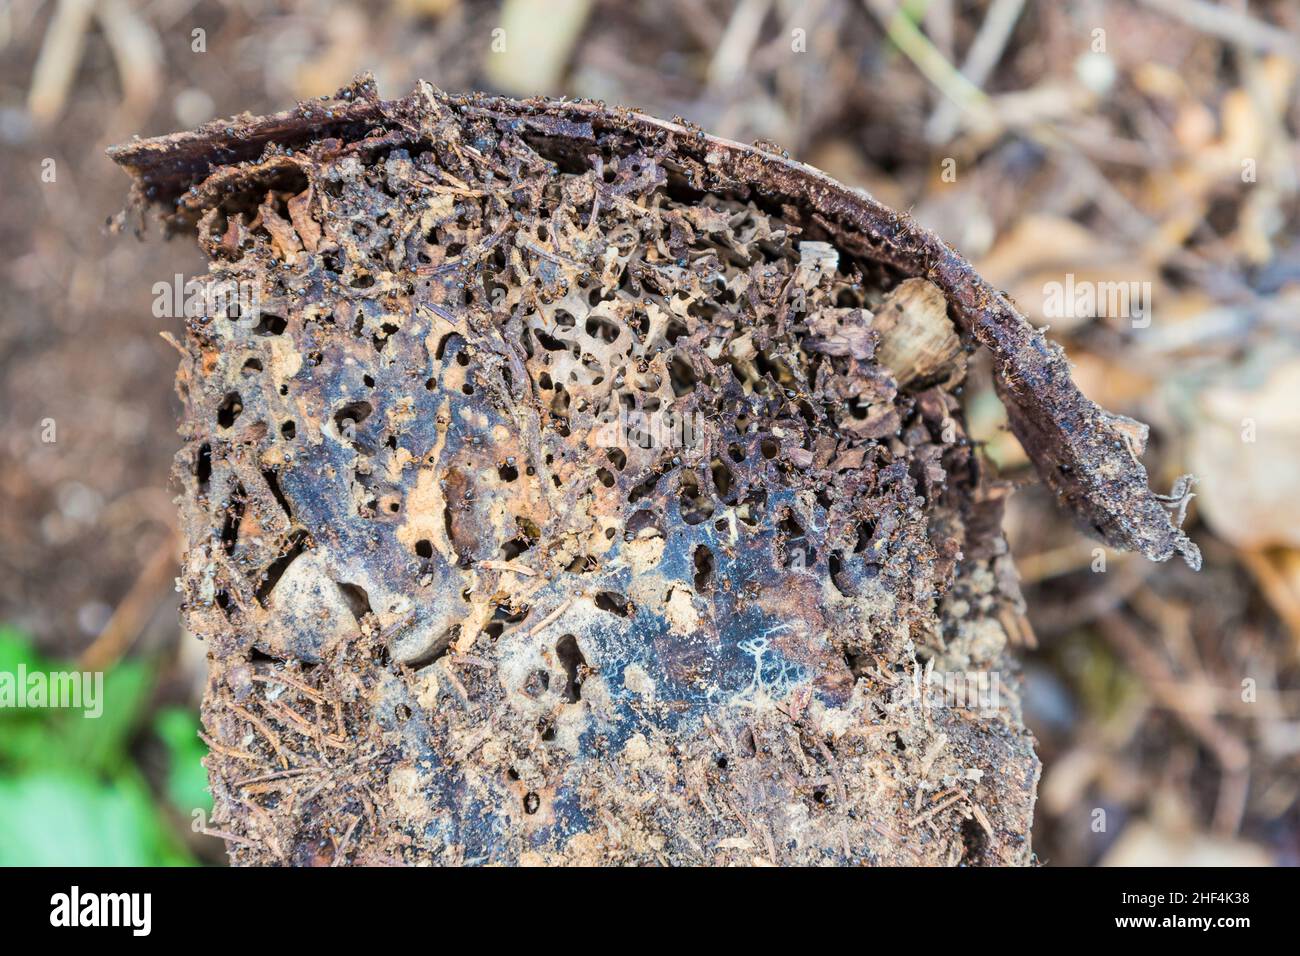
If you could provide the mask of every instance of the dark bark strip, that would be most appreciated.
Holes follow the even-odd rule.
[[[904,275],[925,277],[943,289],[963,330],[994,356],[998,391],[1008,409],[1011,426],[1042,477],[1069,509],[1081,529],[1111,546],[1163,561],[1177,552],[1194,568],[1200,567],[1200,551],[1173,522],[1167,500],[1151,490],[1141,461],[1147,426],[1101,409],[1074,386],[1064,352],[1031,326],[1005,297],[991,288],[959,253],[910,219],[804,165],[774,153],[709,136],[698,129],[592,103],[448,95],[426,87],[398,101],[380,102],[369,79],[360,79],[332,100],[308,102],[279,114],[212,122],[194,131],[130,143],[110,149],[108,154],[134,176],[137,202],[160,206],[170,229],[192,229],[207,208],[254,182],[271,182],[298,166],[294,153],[308,146],[327,152],[364,139],[386,145],[416,142],[436,126],[437,113],[449,109],[463,118],[507,118],[561,159],[611,139],[650,148],[673,161],[681,180],[696,189],[747,191],[794,222],[820,227],[842,248],[888,265]]]

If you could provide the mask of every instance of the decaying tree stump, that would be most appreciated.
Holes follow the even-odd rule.
[[[194,231],[211,264],[202,286],[239,288],[236,302],[188,315],[178,387],[186,406],[175,476],[182,488],[184,621],[211,649],[205,712],[216,817],[235,863],[1027,863],[1038,764],[1021,716],[1008,642],[1024,638],[1023,605],[1000,529],[1002,495],[964,436],[958,390],[969,348],[988,348],[1013,427],[1049,484],[1088,532],[1161,561],[1177,551],[1198,560],[1139,465],[1145,427],[1105,413],[1076,392],[1064,356],[935,237],[865,196],[771,152],[712,138],[691,127],[587,103],[448,96],[424,84],[403,100],[381,103],[366,79],[332,99],[113,149],[135,180],[137,205],[157,205],[170,229]]]

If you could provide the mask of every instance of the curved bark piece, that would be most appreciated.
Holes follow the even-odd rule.
[[[1085,397],[1073,383],[1064,351],[1035,329],[951,247],[909,218],[805,165],[771,151],[710,136],[694,127],[596,103],[449,95],[422,84],[411,96],[392,102],[379,101],[372,79],[363,76],[332,99],[308,102],[275,115],[215,121],[196,130],[112,147],[108,155],[133,175],[137,202],[161,207],[168,229],[192,229],[204,212],[254,181],[273,183],[275,173],[293,166],[292,151],[311,145],[316,155],[360,144],[378,148],[436,135],[440,115],[449,110],[464,120],[480,117],[509,121],[546,152],[580,156],[608,138],[642,144],[678,161],[673,173],[692,189],[745,193],[794,222],[821,229],[839,246],[908,275],[928,278],[944,291],[964,332],[993,355],[997,386],[1013,429],[1039,473],[1071,513],[1081,530],[1117,549],[1133,550],[1160,562],[1179,552],[1191,567],[1200,568],[1200,551],[1174,522],[1169,505],[1185,499],[1186,478],[1169,498],[1153,492],[1139,458],[1145,449],[1146,425],[1109,413]]]
[[[1039,767],[1022,714],[1012,644],[1033,641],[1000,522],[1005,494],[966,439],[957,388],[966,372],[963,345],[991,349],[1011,421],[1046,478],[1089,531],[1162,560],[1178,549],[1196,559],[1137,464],[1145,429],[1100,411],[1073,388],[1064,357],[936,238],[873,201],[771,151],[718,140],[686,125],[592,104],[445,95],[422,83],[409,97],[382,103],[364,78],[337,96],[265,118],[244,117],[110,151],[135,178],[136,207],[159,206],[170,229],[194,232],[210,263],[199,287],[250,296],[186,315],[178,387],[185,409],[175,467],[186,547],[181,584],[186,627],[210,646],[204,713],[214,805],[234,862],[1026,864]]]

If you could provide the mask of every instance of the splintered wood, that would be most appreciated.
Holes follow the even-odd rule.
[[[1135,424],[1106,415],[1074,390],[1063,358],[933,235],[805,167],[677,125],[586,104],[447,96],[427,86],[387,104],[361,81],[333,98],[260,119],[248,116],[111,151],[172,229],[195,231],[211,265],[201,284],[243,290],[235,303],[187,316],[178,386],[186,408],[176,469],[187,548],[182,577],[186,625],[211,648],[204,713],[216,820],[235,863],[1027,863],[1038,763],[1021,715],[1006,626],[1024,611],[999,524],[1005,489],[992,481],[966,438],[958,399],[968,349],[990,347],[1017,432],[1084,527],[1157,559],[1190,548],[1119,435]]]

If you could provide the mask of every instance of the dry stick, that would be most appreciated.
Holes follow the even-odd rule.
[[[1280,54],[1300,64],[1300,38],[1282,29],[1227,6],[1220,6],[1197,0],[1140,0],[1144,5],[1181,21],[1195,29],[1227,41],[1261,51]]]
[[[566,65],[591,11],[592,0],[506,0],[500,7],[498,15],[503,30],[511,36],[528,36],[528,55],[489,56],[485,65],[490,84],[496,87],[546,91],[559,85]]]
[[[1300,172],[1289,158],[1295,145],[1286,127],[1288,111],[1284,98],[1274,102],[1266,65],[1259,56],[1244,52],[1241,57],[1240,70],[1244,78],[1243,86],[1247,91],[1262,128],[1261,147],[1264,153],[1273,156],[1269,163],[1273,167],[1271,188],[1265,191],[1271,214],[1275,216],[1285,215],[1279,208],[1283,197],[1294,196],[1300,183]]]
[[[527,632],[529,636],[536,635],[544,630],[560,618],[568,609],[577,597],[584,595],[570,595],[560,602],[543,620],[533,627]]]
[[[1103,633],[1125,658],[1142,679],[1149,692],[1185,726],[1214,756],[1224,774],[1214,818],[1214,830],[1227,834],[1236,833],[1244,811],[1250,764],[1249,748],[1240,737],[1220,725],[1212,716],[1186,706],[1177,682],[1161,658],[1147,647],[1137,629],[1118,612],[1110,612],[1100,618]]]
[[[995,837],[995,831],[982,806],[967,795],[967,799],[973,814],[980,825],[985,831],[986,835],[991,839]]]
[[[936,47],[947,59],[952,60],[955,47],[954,42],[954,0],[926,0],[921,18],[926,33]]]
[[[265,843],[277,858],[283,861],[288,859],[281,844],[274,834],[275,827],[270,814],[262,807],[253,801],[245,800],[244,805],[248,807],[250,814],[255,817],[260,825],[266,828],[267,834],[265,838]]]
[[[1128,559],[1118,564],[1117,570],[1106,574],[1104,583],[1080,597],[1059,605],[1048,607],[1040,607],[1036,613],[1037,628],[1040,633],[1059,634],[1067,632],[1087,622],[1100,618],[1123,604],[1142,587],[1155,568],[1151,562]]]
[[[1213,715],[1226,716],[1249,717],[1257,721],[1261,719],[1261,709],[1265,709],[1272,719],[1285,719],[1285,711],[1300,708],[1300,690],[1282,690],[1272,687],[1256,702],[1248,702],[1241,699],[1240,688],[1220,685],[1207,681],[1175,681],[1169,685],[1169,690],[1178,694],[1187,710]]]
[[[231,703],[230,708],[235,714],[253,724],[271,744],[285,769],[289,769],[289,763],[278,735],[263,721],[241,706]]]
[[[1075,572],[1087,567],[1095,560],[1092,550],[1092,542],[1081,539],[1070,544],[1037,552],[1023,557],[1017,556],[1016,563],[1021,583],[1025,585],[1036,583]]]
[[[846,858],[852,856],[847,824],[847,815],[850,809],[847,793],[847,789],[840,770],[838,762],[818,734],[814,733],[810,728],[805,728],[820,754],[827,763],[836,785],[839,810],[841,815],[840,824],[840,833]]]
[[[1136,591],[1130,600],[1130,605],[1135,614],[1156,629],[1170,657],[1171,667],[1177,666],[1183,676],[1183,686],[1189,689],[1189,693],[1183,694],[1184,699],[1189,698],[1191,689],[1205,682],[1206,670],[1191,633],[1192,611],[1161,596],[1148,585]]]
[[[533,576],[537,574],[535,570],[512,562],[495,560],[486,560],[478,562],[478,566],[491,570],[506,571],[525,576]]]
[[[1292,658],[1300,658],[1300,597],[1264,551],[1245,550],[1240,553],[1240,559],[1254,579],[1265,598],[1285,624],[1292,638]]]
[[[82,56],[85,36],[95,5],[94,0],[60,0],[45,34],[35,67],[27,101],[28,111],[39,124],[51,123],[62,111]]]
[[[97,20],[113,55],[123,94],[122,110],[129,122],[136,123],[146,117],[162,89],[162,44],[153,26],[134,9],[137,5],[126,0],[97,0]]]
[[[691,34],[702,49],[715,49],[723,36],[724,26],[711,9],[705,0],[672,0],[678,14],[673,20],[674,25],[682,28]]]
[[[961,73],[975,87],[982,87],[1000,59],[1024,7],[1024,0],[994,0],[961,67]],[[946,98],[937,105],[925,129],[926,139],[933,143],[945,142],[951,137],[960,118],[960,108],[951,98]]]
[[[1025,135],[1044,148],[1054,151],[1069,162],[1072,175],[1081,180],[1094,197],[1101,212],[1133,243],[1145,248],[1160,240],[1161,225],[1150,218],[1130,199],[1122,193],[1098,167],[1096,161],[1115,163],[1131,163],[1149,170],[1157,164],[1151,156],[1125,156],[1115,149],[1099,150],[1096,138],[1083,136],[1071,127],[1058,125],[1046,126],[1041,124],[1022,131]],[[1206,270],[1217,266],[1202,252],[1178,248],[1165,251],[1165,258],[1190,270]],[[1254,301],[1259,298],[1256,292],[1246,284],[1219,270],[1219,278],[1229,281],[1237,294]]]
[[[231,787],[242,788],[254,784],[290,779],[290,778],[323,772],[321,768],[308,766],[295,768],[244,778],[233,783]]]
[[[740,0],[717,46],[707,74],[709,87],[713,89],[722,89],[728,87],[743,75],[752,50],[757,40],[770,5],[770,0]]]
[[[230,747],[210,738],[200,730],[198,735],[201,741],[211,749],[229,757],[257,762],[262,762],[262,758],[258,756]]]
[[[331,863],[331,867],[335,867],[341,865],[345,858],[346,851],[354,833],[361,820],[361,815],[353,818],[352,822],[349,826],[343,837],[336,848],[334,857]]]
[[[969,799],[963,791],[955,789],[936,795],[936,799],[947,797],[943,801],[910,820],[907,825],[909,829],[913,829],[917,826],[929,820],[939,813],[945,810],[964,799]]]
[[[226,831],[204,827],[196,831],[206,836],[219,838],[226,841],[234,842],[256,847],[263,845],[256,841],[245,838]]]
[[[166,536],[139,575],[129,591],[116,608],[102,632],[80,656],[78,666],[84,671],[101,671],[107,669],[125,653],[143,629],[174,580],[176,540],[174,531],[169,530]]]
[[[917,68],[930,82],[963,111],[969,112],[979,124],[989,126],[996,126],[996,120],[987,96],[949,62],[900,7],[893,6],[888,0],[862,0],[864,6],[878,21],[890,40]]]
[[[351,749],[345,740],[325,734],[319,726],[311,722],[284,703],[277,701],[268,705],[275,714],[280,717],[287,727],[291,723],[297,727],[300,734],[317,744],[318,750],[325,745],[329,745],[341,750]]]
[[[326,699],[317,691],[302,683],[278,673],[265,675],[261,674],[254,674],[251,679],[258,682],[277,683],[297,690],[317,702],[322,702]]]

